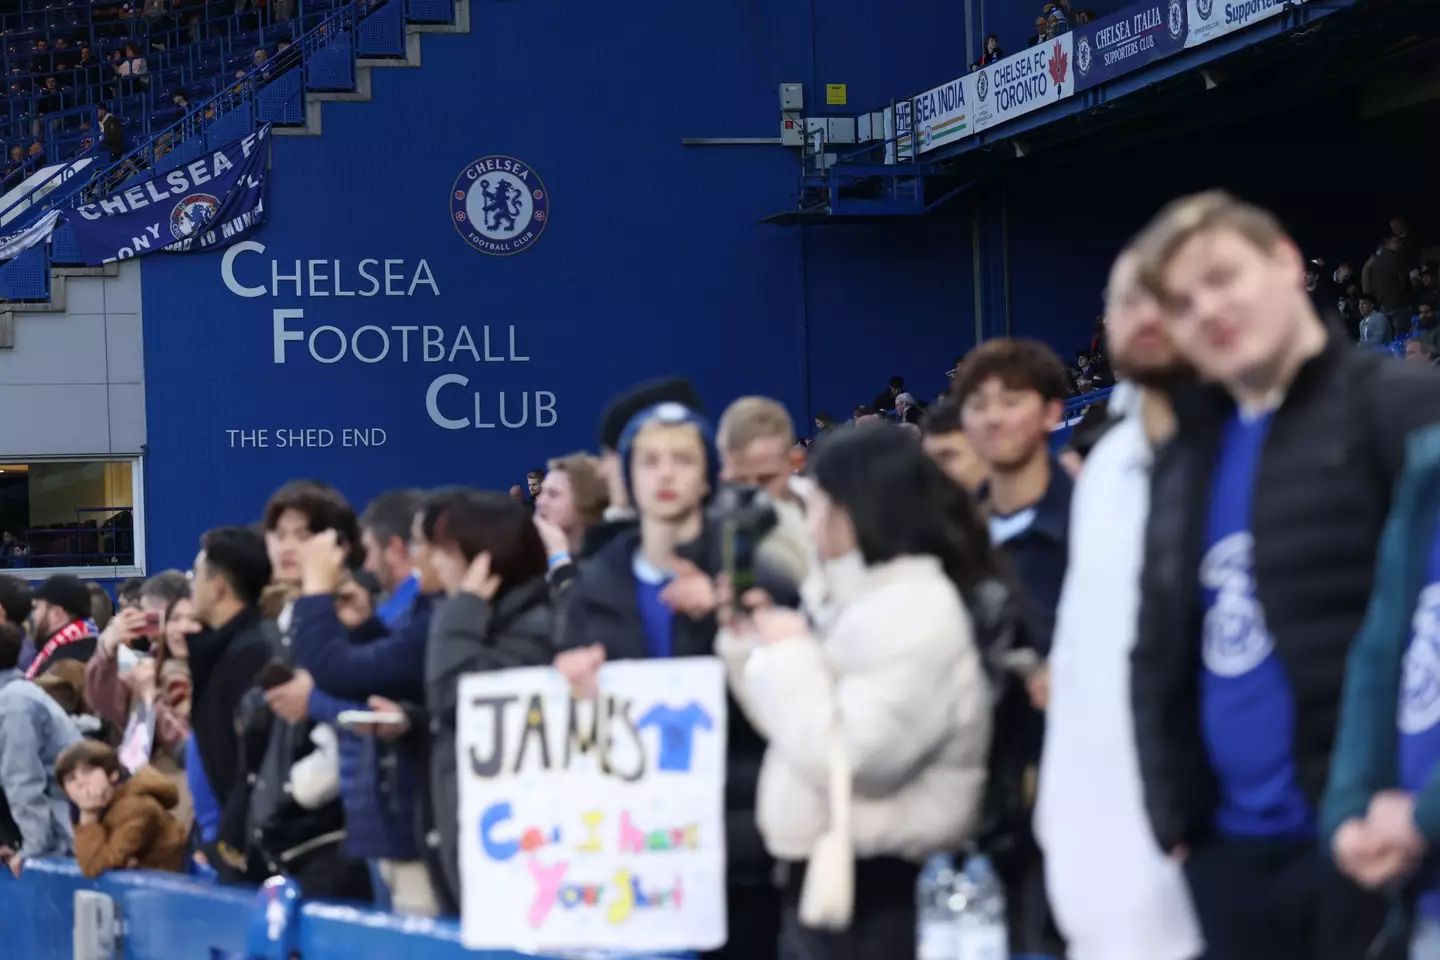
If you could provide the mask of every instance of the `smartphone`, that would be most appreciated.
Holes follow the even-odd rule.
[[[349,710],[338,713],[337,722],[342,729],[352,729],[358,726],[403,726],[407,721],[405,714],[391,713],[385,713],[362,710]]]
[[[1044,661],[1035,650],[1025,648],[1018,648],[1006,652],[1001,658],[1001,664],[1007,671],[1027,680],[1041,670],[1044,665]]]
[[[254,680],[255,684],[265,690],[269,690],[289,682],[295,677],[295,672],[291,666],[282,659],[276,658],[266,663],[256,675]]]
[[[157,636],[160,632],[160,613],[148,612],[144,616],[144,621],[137,631],[137,636]]]

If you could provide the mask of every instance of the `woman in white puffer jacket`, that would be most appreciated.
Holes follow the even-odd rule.
[[[727,625],[717,640],[737,702],[769,744],[760,775],[757,820],[768,849],[781,863],[786,876],[780,957],[903,960],[915,956],[915,884],[921,864],[932,853],[957,850],[973,833],[983,793],[990,720],[990,698],[962,591],[996,574],[987,535],[967,496],[934,465],[911,436],[891,425],[872,424],[832,433],[812,455],[807,519],[822,563],[805,590],[810,617],[773,607],[753,591],[741,599],[750,614]],[[853,891],[846,882],[853,862]]]

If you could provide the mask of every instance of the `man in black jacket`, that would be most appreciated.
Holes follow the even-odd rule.
[[[1176,397],[1177,437],[1155,459],[1132,687],[1138,751],[1149,818],[1163,850],[1182,858],[1211,956],[1228,960],[1361,960],[1381,929],[1386,903],[1342,878],[1316,844],[1316,809],[1327,779],[1347,652],[1366,611],[1377,545],[1408,430],[1440,418],[1440,378],[1430,371],[1368,354],[1328,337],[1303,288],[1304,265],[1295,245],[1272,215],[1217,191],[1179,200],[1162,211],[1136,242],[1143,284],[1162,301],[1175,345],[1211,385]]]
[[[236,725],[241,703],[253,685],[256,676],[269,659],[278,637],[272,626],[263,620],[259,605],[260,595],[271,580],[271,566],[264,544],[256,534],[241,527],[223,527],[206,532],[192,570],[192,589],[196,616],[204,628],[188,640],[189,661],[193,690],[191,719],[193,759],[187,774],[193,783],[202,776],[218,808],[207,812],[197,798],[197,824],[207,857],[224,880],[243,880],[247,839],[245,830],[249,791],[242,768],[242,751]]]
[[[558,632],[556,665],[582,693],[592,692],[597,671],[606,660],[713,655],[717,625],[709,577],[720,572],[713,568],[717,532],[704,519],[704,504],[719,477],[711,427],[695,410],[672,400],[635,412],[617,443],[621,476],[638,513],[638,523],[617,532],[599,551],[581,564],[576,580],[563,599]],[[780,901],[770,882],[771,865],[755,823],[756,792],[765,743],[733,703],[729,711],[725,794],[729,941],[715,956],[740,960],[762,960],[776,955],[779,935]]]

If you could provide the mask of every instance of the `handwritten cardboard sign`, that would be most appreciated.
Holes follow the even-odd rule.
[[[723,665],[711,657],[613,663],[602,668],[597,701],[574,701],[562,677],[551,668],[531,668],[465,676],[460,685],[457,724],[462,892],[462,942],[470,949],[663,951],[714,949],[726,941],[724,791],[727,716]]]

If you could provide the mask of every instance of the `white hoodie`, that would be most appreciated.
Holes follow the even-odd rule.
[[[1078,479],[1072,501],[1069,564],[1058,610],[1050,664],[1050,693],[1034,828],[1044,852],[1047,892],[1057,923],[1068,944],[1070,960],[1192,960],[1203,952],[1203,943],[1180,866],[1160,851],[1149,826],[1138,767],[1130,691],[1130,654],[1136,638],[1144,534],[1149,510],[1150,448],[1139,412],[1139,393],[1121,384],[1111,398],[1111,411],[1125,416],[1092,450]]]

